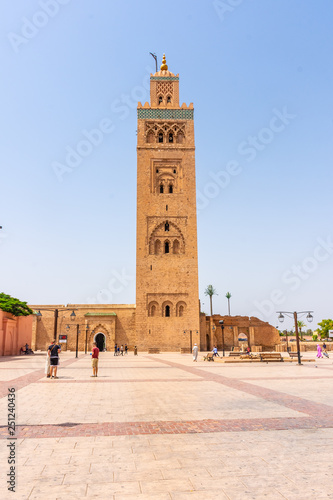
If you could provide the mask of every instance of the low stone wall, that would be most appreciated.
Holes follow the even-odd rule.
[[[322,347],[324,342],[300,342],[300,351],[305,352],[316,351],[317,349],[317,345],[318,343]],[[287,352],[287,343],[285,342],[275,346],[275,351],[280,352]],[[291,352],[296,352],[297,350],[297,345],[296,341],[292,341],[294,342],[288,342],[288,347],[289,347]],[[327,351],[333,351],[333,342],[327,342],[326,340],[326,347]]]

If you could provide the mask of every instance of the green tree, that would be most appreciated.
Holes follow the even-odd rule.
[[[302,328],[306,326],[304,322],[302,321],[297,321],[297,324],[298,328],[301,338],[302,341],[303,339],[303,335]]]
[[[213,295],[218,295],[216,290],[212,285],[208,285],[204,293],[205,293],[205,295],[209,296],[210,300],[210,313],[211,317],[213,315],[212,300]]]
[[[0,309],[4,311],[12,314],[15,316],[27,316],[34,313],[27,305],[27,303],[3,293],[0,293]]]
[[[232,296],[230,292],[227,292],[225,296],[227,298],[228,302],[228,314],[230,317],[230,299]]]
[[[329,330],[333,330],[333,320],[331,319],[325,319],[318,323],[318,326],[321,327],[317,329],[317,332],[320,334],[321,338],[327,338],[328,340],[329,334]]]

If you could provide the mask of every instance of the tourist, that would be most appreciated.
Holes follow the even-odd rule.
[[[93,375],[90,376],[93,377],[97,377],[98,370],[98,366],[99,352],[100,352],[96,342],[93,342],[92,357],[92,363]]]
[[[125,345],[125,355],[129,354],[128,353],[128,347],[126,343]]]
[[[26,355],[29,354],[29,346],[27,342],[25,345],[25,353]]]
[[[61,346],[56,344],[56,340],[53,340],[52,344],[49,346],[48,350],[48,354],[50,358],[50,378],[53,379],[51,378],[57,379],[57,369],[59,362],[59,354],[61,351]]]
[[[197,361],[198,353],[198,347],[196,343],[195,343],[192,350],[193,354],[193,361]]]
[[[324,357],[322,355],[322,350],[319,344],[317,344],[317,353],[316,357],[320,358]]]
[[[123,357],[124,351],[123,344],[122,346],[121,344],[120,351],[120,353]]]
[[[324,341],[322,348],[323,346],[323,350],[326,350],[327,347],[325,342]]]
[[[114,356],[117,356],[118,349],[117,342],[114,347]]]
[[[138,355],[138,350],[136,345],[134,348],[134,355]]]

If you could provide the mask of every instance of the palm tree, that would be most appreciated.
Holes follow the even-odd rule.
[[[230,292],[227,292],[225,296],[228,300],[228,314],[230,317],[230,299],[232,296]]]
[[[304,322],[302,321],[297,321],[297,324],[301,338],[302,341],[303,339],[303,337],[302,328],[306,326]]]
[[[205,295],[209,296],[210,300],[210,313],[211,317],[213,315],[212,302],[212,296],[214,295],[218,295],[216,290],[212,285],[208,285],[204,293],[205,293]]]

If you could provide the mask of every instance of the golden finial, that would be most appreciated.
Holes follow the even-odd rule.
[[[167,67],[166,61],[165,54],[163,54],[162,62],[162,66],[161,64],[160,68],[163,72],[164,70],[168,70],[168,65]]]

